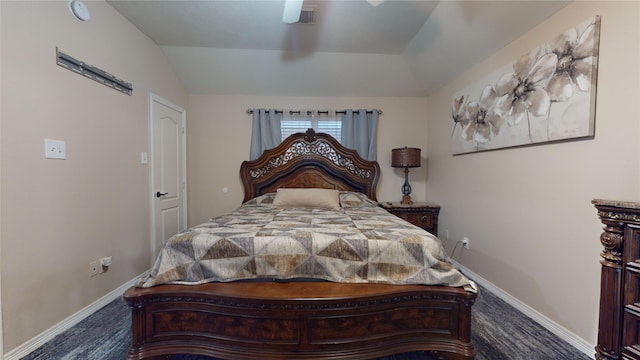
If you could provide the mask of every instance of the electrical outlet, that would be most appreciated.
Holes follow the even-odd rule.
[[[443,237],[445,238],[443,239],[448,241],[449,239],[449,231],[450,230],[446,229],[444,231]]]
[[[65,141],[49,139],[45,139],[45,158],[50,159],[62,159],[62,160],[66,159],[66,145]]]
[[[98,260],[94,261],[92,261],[89,268],[90,270],[90,277],[93,277],[99,274],[102,266]]]
[[[463,246],[465,249],[469,249],[470,247],[470,239],[468,237],[464,237],[462,241]]]

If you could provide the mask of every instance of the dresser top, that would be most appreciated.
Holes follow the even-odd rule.
[[[606,206],[622,208],[633,209],[640,209],[640,202],[638,201],[625,201],[609,200],[599,199],[595,199],[591,202],[596,206]]]

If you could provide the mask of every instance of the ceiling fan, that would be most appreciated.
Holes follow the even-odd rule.
[[[303,0],[285,0],[284,12],[283,13],[283,19],[282,17],[283,22],[291,24],[299,21],[301,11],[302,11]],[[381,4],[385,0],[366,0],[369,4],[375,7]]]

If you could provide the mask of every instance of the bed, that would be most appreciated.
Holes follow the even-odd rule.
[[[435,359],[473,359],[477,351],[471,341],[471,309],[477,295],[447,259],[438,259],[430,266],[437,269],[436,276],[396,276],[381,270],[395,267],[366,265],[342,275],[341,270],[352,266],[337,265],[328,271],[318,271],[330,258],[315,259],[315,266],[302,266],[297,253],[296,266],[284,266],[270,255],[250,262],[251,266],[234,270],[232,275],[216,282],[220,266],[214,265],[215,270],[193,270],[168,257],[163,249],[151,274],[126,291],[124,298],[132,310],[132,341],[127,359],[170,358],[175,354],[202,355],[227,359],[369,359],[411,351],[428,351]],[[247,208],[262,210],[259,206],[271,206],[285,198],[280,192],[288,191],[287,202],[300,194],[295,191],[319,191],[323,202],[326,194],[338,194],[341,212],[347,213],[370,234],[399,233],[406,239],[428,238],[429,234],[375,205],[379,164],[362,159],[355,151],[345,148],[330,136],[310,130],[305,133],[294,134],[256,160],[243,162],[240,171],[244,192],[243,205],[234,213],[213,219],[176,236],[192,239],[212,238],[202,232],[214,229],[219,239],[233,232],[239,243],[246,238],[234,229],[255,226],[250,219],[263,219],[266,224],[258,231],[271,236],[283,222],[314,222],[313,227],[324,227],[314,223],[330,221],[338,226],[329,233],[345,239],[350,235],[341,234],[346,221],[332,217],[330,209],[310,209],[311,215],[300,214],[298,207],[279,209],[277,226],[264,220],[266,215],[247,212]],[[336,241],[333,254],[350,247]],[[293,268],[310,268],[312,273],[298,274]],[[290,235],[296,244],[311,240]],[[259,250],[264,243],[253,240],[251,247]],[[178,247],[180,254],[194,251]],[[165,250],[178,241],[168,240]],[[423,285],[424,281],[448,284]],[[326,242],[326,235],[314,235],[319,238]],[[232,223],[232,230],[220,230]],[[169,263],[164,271],[159,263]],[[388,225],[380,225],[377,216]]]

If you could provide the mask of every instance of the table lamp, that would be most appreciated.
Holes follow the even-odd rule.
[[[420,157],[421,149],[404,147],[405,148],[400,148],[392,149],[392,167],[405,168],[405,179],[402,188],[403,197],[401,203],[402,204],[411,204],[413,203],[410,196],[412,190],[408,180],[409,168],[414,167],[421,167],[421,159]]]

